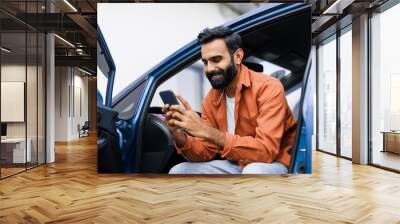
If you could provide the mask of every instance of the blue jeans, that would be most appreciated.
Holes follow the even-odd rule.
[[[213,160],[206,162],[185,162],[178,164],[171,168],[168,174],[285,174],[289,172],[286,166],[279,162],[267,163],[256,162],[248,164],[242,169],[239,165],[228,160]]]

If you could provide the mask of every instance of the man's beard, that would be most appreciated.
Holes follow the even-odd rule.
[[[237,71],[236,67],[234,63],[231,63],[226,70],[224,70],[218,69],[212,72],[206,73],[206,75],[212,86],[212,88],[216,89],[220,89],[224,88],[229,85],[236,75]],[[213,77],[220,78],[218,79],[213,80]]]

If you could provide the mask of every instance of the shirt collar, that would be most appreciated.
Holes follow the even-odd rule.
[[[250,75],[250,71],[244,64],[240,64],[241,68],[239,75],[238,73],[239,77],[237,85],[237,89],[235,94],[235,98],[238,98],[238,94],[241,94],[241,90],[243,86],[248,87],[252,86],[251,85]],[[216,105],[220,104],[225,93],[223,89],[217,90],[215,98],[214,96],[214,104]]]

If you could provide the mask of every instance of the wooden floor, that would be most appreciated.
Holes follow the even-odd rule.
[[[1,176],[2,178],[5,177],[21,172],[26,170],[25,166],[24,168],[17,167],[19,168],[0,168],[1,169],[0,173],[1,171]]]
[[[187,177],[165,176],[113,175],[98,175],[96,169],[96,146],[94,138],[84,138],[83,140],[66,144],[58,144],[56,148],[56,163],[39,167],[0,181],[0,223],[178,223],[341,223],[400,223],[400,175],[368,166],[352,165],[350,161],[336,158],[316,151],[314,157],[314,175],[276,176],[191,176]]]
[[[14,167],[12,167],[0,168],[1,170],[0,169],[1,178],[5,178],[9,176],[14,175],[18,173],[26,171],[28,169],[32,169],[38,166],[37,165],[35,162],[35,164],[31,163],[30,165],[28,162],[25,168],[25,164],[18,164],[18,166]]]
[[[383,152],[376,150],[373,155],[373,163],[379,165],[391,168],[396,170],[400,170],[400,154],[398,154],[390,152]]]

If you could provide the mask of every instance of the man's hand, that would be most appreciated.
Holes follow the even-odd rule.
[[[172,111],[170,111],[170,105],[167,104],[163,106],[162,111],[166,116],[165,115],[165,120],[169,129],[174,137],[175,143],[178,147],[183,147],[186,143],[186,136],[183,132],[180,127],[177,126],[169,123],[172,118]]]
[[[181,103],[183,104],[184,108],[178,105],[171,105],[169,109],[171,113],[171,118],[168,122],[169,125],[181,128],[189,134],[196,137],[205,138],[205,131],[207,125],[205,123],[199,115],[195,112],[187,101],[180,96],[177,96]]]
[[[181,103],[183,104],[184,108],[178,105],[173,105],[169,107],[169,110],[171,118],[167,121],[168,125],[181,128],[189,134],[195,137],[202,138],[215,144],[220,147],[224,147],[225,134],[217,129],[211,127],[194,111],[190,105],[185,99],[180,96],[177,96]]]
[[[162,111],[165,115],[165,120],[168,125],[168,127],[172,133],[176,132],[179,128],[179,127],[174,125],[170,125],[169,122],[172,118],[171,114],[174,112],[170,111],[170,106],[169,104],[165,104],[162,108]]]

